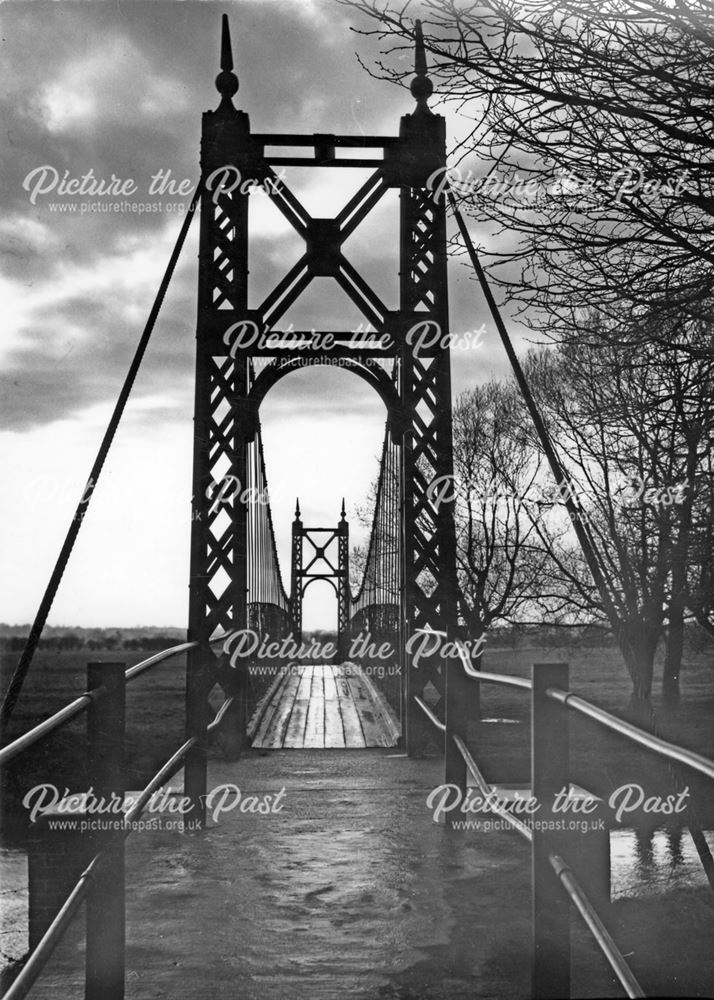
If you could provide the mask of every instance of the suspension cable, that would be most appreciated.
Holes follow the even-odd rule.
[[[580,510],[573,497],[569,482],[524,374],[503,321],[453,193],[449,191],[448,199],[471,262],[480,284],[522,395],[525,401],[547,460],[563,497],[568,514],[600,596],[611,620],[615,617],[615,604],[609,592],[605,575],[602,569],[600,555]]]
[[[110,420],[93,464],[84,490],[77,506],[19,661],[14,671],[0,709],[0,726],[4,727],[9,722],[21,691],[74,545],[133,386],[194,215],[203,187],[202,177],[192,198],[140,339]]]

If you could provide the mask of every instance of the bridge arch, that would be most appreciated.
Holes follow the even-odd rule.
[[[269,391],[288,374],[311,367],[336,367],[341,370],[355,374],[375,390],[384,404],[391,420],[395,421],[400,411],[401,405],[399,394],[393,380],[385,369],[380,364],[358,361],[351,358],[339,358],[319,355],[308,359],[301,357],[276,360],[256,374],[249,396],[257,412]]]

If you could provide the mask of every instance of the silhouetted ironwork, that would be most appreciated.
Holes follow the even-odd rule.
[[[338,593],[339,656],[346,655],[348,641],[362,630],[387,638],[396,648],[403,685],[402,697],[406,746],[414,750],[424,729],[411,695],[429,692],[433,704],[444,696],[442,657],[423,658],[414,671],[404,646],[417,629],[439,629],[452,636],[457,622],[455,536],[451,504],[433,502],[428,487],[434,478],[452,475],[451,391],[449,367],[445,208],[429,189],[429,175],[445,166],[445,121],[427,107],[431,91],[420,24],[416,27],[414,112],[402,118],[398,136],[297,135],[252,133],[248,115],[232,105],[237,88],[227,22],[224,18],[218,90],[222,97],[218,109],[203,115],[202,176],[215,178],[227,165],[240,171],[241,185],[209,185],[202,195],[197,350],[189,638],[199,645],[190,655],[191,697],[205,702],[215,674],[209,640],[221,629],[284,627],[288,611],[297,638],[302,628],[302,596],[312,573],[302,565],[304,542],[314,545],[309,566],[323,560],[326,539],[336,542],[341,552],[325,571]],[[361,377],[379,393],[388,411],[388,432],[364,582],[354,601],[348,593],[347,554],[349,536],[346,516],[318,540],[315,529],[304,528],[298,510],[294,524],[290,600],[285,597],[277,565],[269,509],[256,513],[237,496],[228,496],[221,483],[250,483],[251,467],[264,485],[265,465],[253,466],[252,452],[260,454],[258,409],[269,388],[308,359],[315,364],[334,364]],[[248,302],[248,203],[252,187],[259,185],[305,243],[302,256],[254,309]],[[400,191],[400,294],[397,308],[389,308],[343,253],[345,243],[389,190]],[[356,342],[353,333],[335,331],[330,348],[323,348],[327,331],[284,332],[276,325],[315,277],[332,277],[375,331],[372,343]],[[296,163],[306,167],[374,167],[372,174],[334,218],[314,218],[273,168]],[[409,333],[423,324],[435,332],[426,348]],[[339,157],[342,150],[362,147],[371,153],[358,160]],[[281,156],[279,147],[287,145],[306,154]]]
[[[296,513],[292,528],[291,600],[293,635],[298,642],[302,640],[302,606],[306,590],[313,582],[323,580],[333,587],[337,601],[337,637],[335,663],[342,663],[347,658],[349,585],[349,528],[343,499],[339,524],[333,528],[308,528],[303,525],[300,515],[299,500],[296,504]]]

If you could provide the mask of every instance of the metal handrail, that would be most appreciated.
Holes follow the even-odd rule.
[[[546,697],[563,705],[567,708],[594,720],[604,727],[625,737],[656,754],[674,762],[682,764],[714,780],[714,762],[699,754],[662,739],[600,708],[572,693],[558,688],[547,688]]]
[[[175,774],[184,758],[199,742],[198,736],[192,736],[185,741],[156,773],[146,786],[137,799],[125,815],[123,834],[126,838],[131,831],[131,824],[140,816],[153,793]],[[212,732],[219,724],[228,708],[236,699],[232,696],[223,702],[213,720],[206,728],[207,733]]]
[[[453,739],[463,758],[481,793],[486,798],[492,790],[489,786],[464,742],[459,736],[454,735]],[[508,822],[528,841],[532,842],[533,837],[532,830],[521,820],[506,809],[495,803],[489,802],[489,808]]]
[[[621,952],[605,927],[589,899],[570,868],[559,855],[549,854],[548,859],[555,873],[589,929],[603,954],[620,982],[629,998],[641,998],[646,996]]]
[[[47,963],[79,908],[87,896],[91,883],[107,856],[106,850],[95,856],[82,874],[64,902],[61,908],[15,980],[1,1000],[22,1000],[26,997]]]
[[[565,707],[589,718],[606,728],[621,735],[665,759],[685,765],[714,781],[714,761],[699,754],[662,739],[596,706],[571,692],[556,688],[547,688],[546,698],[561,704]],[[531,690],[532,682],[526,678],[478,671],[472,667],[466,650],[457,644],[459,653],[465,673],[471,678],[480,681]]]
[[[194,641],[180,644],[162,651],[154,655],[127,669],[125,676],[127,682],[130,682],[158,663],[162,662],[177,654],[198,646],[198,642]]]
[[[85,692],[57,712],[10,743],[0,751],[0,766],[4,765],[20,753],[27,749],[42,738],[85,711],[93,701],[97,700],[106,693],[105,687],[99,687],[90,692]]]
[[[6,764],[17,755],[30,747],[43,738],[84,712],[92,702],[104,696],[106,689],[100,686],[90,692],[86,692],[0,750],[0,767]],[[152,667],[180,653],[197,647],[200,643],[193,641],[180,644],[157,653],[126,670],[125,677],[127,682],[131,682]],[[222,641],[229,633],[225,632],[209,641],[209,646]]]
[[[431,710],[424,702],[422,699],[415,695],[414,694],[414,699],[429,719],[440,731],[445,732],[446,728],[445,724],[441,722]]]
[[[559,855],[549,854],[549,861],[557,876],[579,912],[616,976],[630,998],[639,998],[645,995],[621,952],[605,927],[595,909],[570,868]],[[485,797],[492,791],[461,737],[455,736],[453,738],[481,794]],[[532,830],[504,807],[491,803],[490,810],[505,819],[527,840],[532,844],[533,836]]]
[[[459,641],[455,641],[455,645],[462,663],[465,673],[471,678],[505,686],[517,687],[526,690],[532,690],[532,684],[531,680],[522,677],[491,673],[474,669],[472,665],[470,655],[463,645]]]
[[[464,664],[464,669],[468,676],[477,680],[504,686],[513,687],[529,691],[533,688],[530,680],[522,677],[498,674],[479,671],[468,665]]]
[[[82,874],[66,899],[60,910],[7,993],[3,995],[3,1000],[21,1000],[26,997],[58,944],[78,909],[86,897],[90,882],[118,844],[114,843],[104,849],[95,856]],[[120,833],[121,839],[126,839],[132,831],[132,824],[139,818],[153,794],[175,774],[187,753],[199,742],[197,737],[189,737],[154,775],[125,815]],[[212,722],[207,728],[209,732],[218,725],[235,698],[231,697],[224,702]]]
[[[219,725],[223,717],[235,700],[235,696],[231,696],[223,702],[211,723],[207,727],[205,732],[209,733],[213,732]]]
[[[186,740],[150,780],[135,802],[125,815],[122,836],[127,837],[131,831],[131,824],[140,816],[153,793],[175,774],[185,756],[198,742],[198,737],[194,736]]]
[[[63,936],[77,911],[86,898],[92,880],[117,846],[118,840],[95,855],[69,894],[57,915],[30,956],[22,970],[2,1000],[21,1000],[26,997]],[[148,783],[135,803],[125,815],[120,838],[125,839],[132,831],[131,825],[143,811],[152,794],[176,771],[179,763],[197,741],[194,737],[185,742]]]
[[[629,998],[641,998],[645,994],[618,947],[605,927],[595,909],[570,868],[559,855],[549,854],[549,861],[556,875],[587,926],[601,951]],[[453,740],[484,798],[491,790],[461,737],[453,734]],[[525,824],[503,807],[493,802],[491,811],[502,817],[532,844],[533,832]],[[587,709],[596,708],[581,699],[576,699],[570,707],[596,718],[619,732],[624,731],[613,724],[622,720],[596,709],[592,715]],[[507,680],[514,680],[504,675],[492,675],[474,670],[465,658],[465,650],[459,648],[466,674],[488,682],[503,683]],[[576,698],[561,689],[547,688],[546,697],[567,705],[570,698]],[[520,687],[532,689],[532,682],[521,677]],[[637,734],[646,735],[629,724],[622,723],[623,727],[635,730]],[[658,740],[658,744],[669,747],[664,741]],[[661,750],[661,746],[649,748]]]

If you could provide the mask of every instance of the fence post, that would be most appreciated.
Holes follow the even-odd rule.
[[[548,687],[568,688],[569,664],[559,663],[537,663],[532,669],[531,753],[532,769],[531,794],[540,805],[533,818],[540,821],[533,830],[532,849],[532,963],[532,996],[537,1000],[561,1000],[570,996],[570,904],[549,863],[549,853],[562,851],[563,835],[544,829],[549,820],[568,818],[553,811],[554,798],[564,788],[569,790],[569,739],[567,714],[558,704],[547,699],[545,693]]]
[[[92,838],[98,849],[113,844],[114,848],[90,885],[86,909],[86,957],[85,1000],[123,1000],[125,964],[125,863],[124,838],[121,832],[99,830]],[[87,722],[89,784],[96,798],[115,803],[116,808],[100,811],[88,817],[103,822],[122,822],[124,813],[117,805],[117,800],[124,801],[125,663],[88,663],[86,688],[90,691],[103,686],[108,692],[89,706]]]

